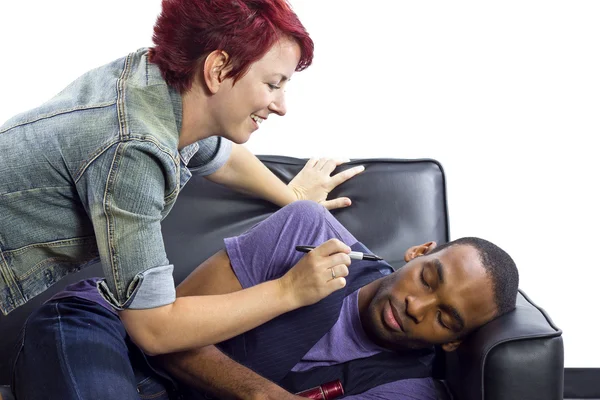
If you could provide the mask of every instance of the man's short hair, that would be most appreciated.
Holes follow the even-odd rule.
[[[486,240],[475,237],[465,237],[440,245],[427,254],[433,254],[447,248],[458,245],[466,245],[471,246],[477,250],[482,264],[491,280],[494,294],[494,299],[497,308],[495,318],[515,309],[519,282],[519,277],[517,268],[515,263],[508,253],[496,245]]]

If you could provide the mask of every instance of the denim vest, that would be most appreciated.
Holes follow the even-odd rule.
[[[177,151],[182,114],[181,96],[165,83],[157,66],[148,61],[146,48],[86,73],[49,101],[35,109],[16,116],[0,127],[0,309],[5,315],[63,278],[100,259],[106,279],[100,286],[103,294],[115,308],[151,308],[171,303],[176,298],[171,268],[165,253],[160,224],[172,207],[181,189],[191,176],[191,170],[202,175],[212,174],[225,163],[231,150],[231,142],[219,137],[210,137]]]

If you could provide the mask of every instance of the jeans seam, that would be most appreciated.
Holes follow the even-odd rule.
[[[30,317],[28,317],[25,322],[18,336],[19,340],[16,344],[15,348],[17,349],[16,354],[12,362],[12,366],[10,371],[11,377],[11,391],[13,395],[16,387],[16,376],[17,364],[22,353],[24,347],[26,331],[26,328],[29,321]]]
[[[93,109],[103,108],[111,106],[116,104],[116,99],[115,101],[111,101],[88,105],[83,105],[66,109],[63,109],[55,112],[49,113],[44,114],[35,118],[24,121],[19,122],[4,129],[0,130],[0,134],[3,134],[7,132],[12,129],[23,126],[38,122],[38,121],[51,118],[69,113],[80,111],[85,111]]]
[[[65,247],[75,245],[84,244],[95,243],[95,236],[79,236],[75,237],[66,239],[59,239],[50,241],[42,242],[37,242],[33,243],[20,247],[10,250],[5,250],[3,254],[8,254],[11,256],[17,256],[33,248],[56,248]]]
[[[115,150],[104,190],[102,202],[104,215],[106,216],[106,222],[108,249],[108,262],[113,275],[112,278],[114,284],[117,291],[116,295],[120,304],[125,301],[120,298],[120,294],[123,290],[121,283],[121,272],[116,257],[116,253],[114,237],[114,224],[113,217],[110,206],[113,200],[113,188],[120,165],[120,161],[123,156],[125,144],[122,142],[117,145]]]
[[[154,394],[148,395],[146,395],[140,394],[140,399],[152,399],[157,398],[167,393],[168,392],[164,389],[159,392]]]
[[[131,68],[132,60],[134,53],[131,53],[126,57],[122,72],[117,82],[117,99],[116,103],[117,107],[117,116],[119,127],[119,134],[121,139],[128,137],[129,134],[128,129],[127,112],[125,103],[126,89],[127,79],[128,81]]]
[[[63,363],[63,367],[66,371],[71,381],[72,386],[78,399],[83,399],[78,389],[76,381],[74,378],[72,371],[69,365],[67,353],[64,347],[65,341],[63,335],[62,324],[61,317],[59,309],[59,304],[55,302],[54,306],[56,310],[58,323],[59,339],[59,346],[60,346],[58,354],[62,354]]]

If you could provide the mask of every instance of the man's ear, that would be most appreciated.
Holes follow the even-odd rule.
[[[406,250],[404,258],[406,263],[417,257],[428,253],[434,249],[437,245],[435,241],[432,241],[419,245],[411,247]]]
[[[451,352],[456,350],[458,348],[462,341],[460,340],[456,340],[458,341],[454,341],[446,343],[441,345],[442,349],[447,352]]]
[[[221,85],[225,78],[225,76],[231,67],[229,63],[230,57],[227,52],[220,50],[215,50],[206,57],[204,64],[203,75],[206,86],[210,93],[213,94],[217,93]]]

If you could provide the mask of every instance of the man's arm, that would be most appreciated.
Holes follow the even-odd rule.
[[[302,397],[296,396],[288,392],[277,385],[234,361],[219,351],[216,347],[212,345],[181,353],[176,353],[160,356],[160,361],[169,373],[178,380],[196,389],[210,393],[223,400],[236,399],[261,400],[293,400],[302,399]]]
[[[211,345],[184,352],[163,355],[157,358],[170,374],[186,384],[197,389],[209,392],[223,399],[240,399],[289,400],[302,398],[293,395],[249,369],[237,363],[219,351],[216,347]],[[197,295],[218,295],[240,291],[242,286],[232,270],[229,258],[225,251],[220,251],[202,264],[187,277],[177,288],[177,296],[181,297]]]

